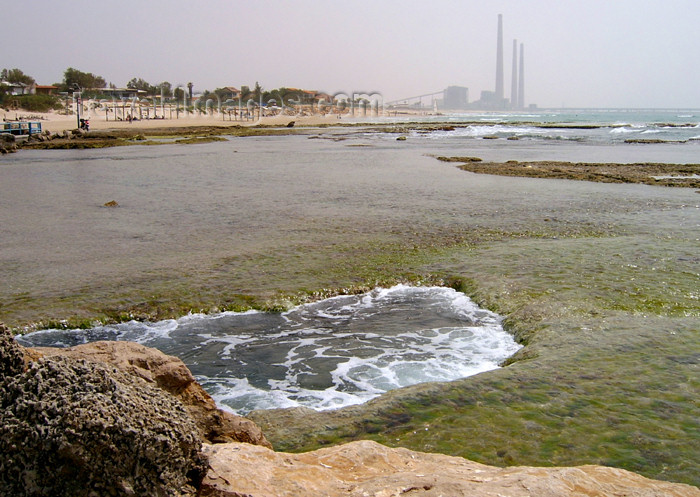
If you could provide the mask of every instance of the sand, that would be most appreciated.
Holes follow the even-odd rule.
[[[286,126],[293,121],[297,125],[313,126],[343,122],[335,115],[287,116],[272,116],[259,119],[239,121],[224,120],[221,115],[199,115],[191,114],[187,116],[181,115],[179,119],[147,119],[130,122],[124,121],[105,120],[104,116],[94,115],[89,116],[91,130],[160,128],[168,127],[217,126],[251,126],[255,125]],[[3,112],[3,117],[8,120],[13,120],[17,119],[41,122],[43,129],[54,133],[77,128],[77,117],[73,115],[65,115],[52,112],[46,113],[41,113],[22,111]]]

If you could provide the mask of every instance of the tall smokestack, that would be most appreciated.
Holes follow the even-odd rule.
[[[524,45],[522,42],[520,45],[519,76],[518,99],[519,108],[523,109],[525,107],[524,92]]]
[[[504,97],[504,85],[503,62],[503,37],[502,18],[502,14],[498,14],[498,28],[497,51],[496,85],[495,93],[496,93],[497,102],[499,105]]]
[[[518,109],[519,107],[517,95],[518,89],[518,78],[517,71],[518,73],[517,58],[517,40],[513,39],[513,44],[512,69],[511,74],[512,78],[511,91],[511,109]]]

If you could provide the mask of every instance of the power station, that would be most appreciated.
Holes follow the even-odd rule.
[[[456,110],[474,109],[479,110],[523,110],[527,107],[525,103],[524,42],[518,45],[518,41],[514,38],[512,48],[511,81],[510,99],[505,97],[504,78],[503,14],[499,14],[497,28],[496,72],[495,89],[482,91],[479,100],[469,103],[469,91],[467,87],[457,86],[450,86],[440,92],[430,93],[386,103],[390,105],[395,104],[416,108],[423,108],[422,99],[426,97],[433,98],[433,105],[443,109]],[[417,106],[410,106],[407,101],[419,98]],[[435,100],[436,95],[443,95],[443,100]],[[531,104],[526,108],[536,108],[536,104]]]
[[[520,43],[520,53],[518,59],[518,45],[517,40],[513,40],[512,62],[511,69],[511,86],[510,99],[507,99],[504,94],[504,56],[503,33],[503,15],[498,14],[497,37],[496,70],[495,92],[486,90],[481,92],[480,99],[468,105],[468,108],[482,109],[487,110],[522,110],[525,108],[524,81],[524,44]]]

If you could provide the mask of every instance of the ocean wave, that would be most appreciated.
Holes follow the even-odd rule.
[[[631,127],[615,127],[611,129],[610,129],[609,133],[612,134],[618,134],[639,133],[640,128],[642,127],[633,127],[629,126]]]

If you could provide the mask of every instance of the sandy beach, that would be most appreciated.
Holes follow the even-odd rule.
[[[225,119],[220,115],[199,115],[191,113],[187,115],[183,114],[179,118],[167,119],[145,119],[132,121],[106,120],[104,116],[100,116],[93,113],[89,118],[91,130],[107,130],[114,129],[127,130],[131,129],[178,128],[204,126],[252,126],[256,125],[275,126],[288,126],[292,121],[297,125],[312,126],[337,123],[342,121],[335,115],[287,116],[266,116],[259,119],[247,120],[229,120],[227,115]],[[53,112],[41,113],[22,111],[2,111],[3,118],[9,121],[18,120],[40,121],[43,129],[56,133],[77,128],[77,117]]]

